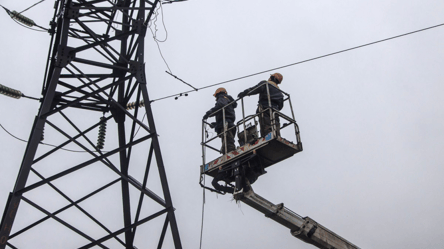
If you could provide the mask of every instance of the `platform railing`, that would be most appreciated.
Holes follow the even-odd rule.
[[[244,98],[239,98],[229,103],[220,109],[209,115],[211,116],[221,111],[223,114],[223,122],[224,126],[222,132],[207,140],[206,127],[212,125],[206,120],[202,120],[202,143],[201,141],[202,149],[202,165],[206,165],[206,152],[205,147],[221,153],[221,151],[208,144],[218,138],[223,137],[225,147],[223,148],[222,154],[226,154],[230,151],[227,151],[227,132],[235,128],[237,135],[243,131],[244,141],[247,141],[247,123],[253,121],[257,128],[257,123],[256,118],[259,119],[259,116],[268,111],[270,115],[271,127],[273,136],[277,138],[275,116],[279,117],[289,122],[289,123],[283,125],[280,129],[281,130],[292,124],[293,124],[296,139],[297,143],[300,143],[300,139],[299,128],[296,122],[290,95],[280,89],[278,89],[284,96],[284,107],[287,102],[290,110],[290,116],[283,113],[280,110],[270,107],[264,109],[251,115],[246,115],[244,103]],[[225,118],[225,111],[228,106],[240,100],[241,105],[241,110],[242,116],[241,120],[234,124],[236,125],[229,128]],[[266,82],[267,94],[269,106],[272,106],[271,101],[269,87],[270,83]],[[263,85],[259,85],[246,94],[247,95],[262,86]]]

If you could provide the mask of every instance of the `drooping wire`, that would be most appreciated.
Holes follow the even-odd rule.
[[[28,142],[25,140],[21,139],[17,137],[12,134],[7,130],[0,124],[0,127],[11,136],[16,139],[23,142]]]
[[[380,40],[353,47],[335,52],[319,56],[304,60],[293,63],[278,67],[255,73],[240,77],[225,81],[205,86],[197,89],[200,90],[208,88],[215,86],[224,84],[243,79],[261,74],[296,65],[316,60],[334,55],[346,52],[360,48],[368,46],[387,41],[420,32],[439,27],[444,26],[444,22],[440,24],[421,29],[394,36]],[[184,94],[189,93],[194,91],[187,91],[163,97],[156,99],[150,101],[152,102],[157,101],[177,96],[180,94]]]
[[[159,1],[159,3],[160,7],[157,8],[153,18],[148,25],[151,30],[152,23],[153,25],[154,23],[154,28],[155,30],[153,34],[154,39],[159,42],[164,42],[167,40],[168,36],[168,31],[166,28],[166,26],[164,20],[163,5],[161,1]],[[158,32],[157,23],[157,19],[159,15],[159,8],[161,11],[161,15],[162,15],[161,19],[166,35],[165,39],[163,40],[161,40],[157,39],[157,30]]]
[[[81,153],[87,153],[87,151],[81,151],[68,149],[62,148],[59,149],[70,152]],[[40,143],[40,144],[56,148],[57,146],[54,145],[41,142]]]
[[[200,243],[200,249],[202,248],[203,234],[204,220],[205,194],[205,188],[202,188],[203,192],[202,201],[202,207],[201,224]],[[207,126],[208,125],[204,124],[204,128],[206,136],[204,138],[205,143],[207,142],[208,134],[207,130]],[[205,174],[201,175],[201,181],[203,181],[203,185],[205,186]],[[206,148],[204,145],[203,152],[203,159],[205,159],[206,155]],[[204,160],[203,161],[204,163]]]
[[[211,139],[216,135],[210,130],[209,132],[207,128],[208,126],[209,125],[205,125],[205,140],[209,140],[207,139],[211,136],[210,140]]]
[[[162,2],[160,1],[159,0],[160,6],[156,11],[153,18],[152,19],[148,24],[148,28],[149,28],[153,36],[154,41],[155,41],[162,59],[166,65],[170,73],[172,73],[172,71],[169,66],[165,58],[164,57],[160,47],[159,42],[164,42],[166,41],[168,37],[168,33],[166,27],[164,23],[163,15],[163,11]],[[166,36],[164,40],[162,41],[157,39],[157,27],[156,23],[157,21],[157,17],[159,14],[159,8],[161,9],[162,15],[162,22],[164,26],[166,32]],[[155,31],[154,33],[151,27],[154,22],[155,27]]]
[[[24,27],[34,31],[38,31],[42,32],[47,31],[49,30],[45,28],[36,24],[33,20],[21,14],[23,12],[27,10],[27,9],[19,13],[15,11],[11,11],[5,7],[1,5],[0,5],[15,22]],[[43,31],[30,28],[31,27],[32,27],[35,26],[45,31]]]
[[[170,72],[172,73],[172,71],[169,66],[165,58],[164,57],[162,52],[158,41],[156,39],[155,41],[156,43],[160,54],[169,71]]]
[[[16,20],[14,19],[12,20],[21,26],[28,29],[39,32],[45,32],[46,34],[47,30],[46,29],[42,30],[34,29],[27,26],[23,24],[22,24]]]
[[[201,249],[202,247],[203,235],[204,219],[204,212],[205,208],[204,210],[205,202],[205,188],[202,188],[203,192],[203,197],[202,208],[201,225],[200,242],[200,246],[199,248]],[[205,177],[204,175],[204,181],[203,179],[204,183],[203,183],[205,186]]]
[[[141,127],[142,126],[139,126],[133,137],[134,138],[137,134],[139,131]],[[143,122],[146,116],[146,112],[143,117],[141,122]]]
[[[28,141],[25,140],[17,137],[15,136],[11,133],[5,128],[0,124],[0,126],[7,134],[16,139],[23,142],[27,143]],[[59,149],[70,152],[83,153],[87,153],[87,151],[82,151],[67,149],[63,148],[59,148]],[[40,143],[40,144],[56,148],[58,146],[41,142]],[[43,137],[42,136],[41,141],[43,140]],[[41,135],[43,136],[43,134]],[[102,152],[104,152],[103,150]]]

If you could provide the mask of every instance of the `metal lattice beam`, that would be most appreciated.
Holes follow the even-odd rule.
[[[42,93],[42,102],[34,123],[16,183],[7,202],[0,226],[0,248],[26,248],[26,234],[47,234],[47,226],[55,224],[54,231],[65,230],[60,240],[56,236],[41,242],[32,241],[32,248],[43,246],[51,248],[89,248],[97,246],[101,248],[135,248],[147,238],[158,248],[162,247],[169,227],[174,248],[181,248],[181,244],[150,102],[145,74],[144,51],[144,38],[149,21],[160,1],[134,0],[57,0],[52,25],[52,40]],[[158,227],[158,233],[138,235],[147,222]],[[106,141],[104,149],[93,141],[106,123],[108,136],[102,133],[98,138]],[[118,214],[103,219],[104,214],[96,210],[110,211],[116,209]],[[42,141],[43,135],[54,147],[50,148],[43,146]],[[28,218],[27,212],[39,213],[40,218]],[[159,178],[152,180],[151,170],[158,170]],[[128,110],[127,105],[131,102],[144,104],[135,104],[135,110]],[[47,192],[58,197],[42,197]],[[74,239],[63,244],[67,236]],[[114,204],[105,204],[109,200],[114,200]],[[147,119],[141,117],[145,111]],[[147,248],[144,243],[138,247]]]

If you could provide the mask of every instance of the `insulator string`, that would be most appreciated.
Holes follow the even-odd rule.
[[[144,107],[145,105],[144,101],[142,100],[141,99],[138,103],[134,102],[131,102],[127,104],[126,109],[127,110],[132,110],[136,108],[137,106],[140,107]]]
[[[100,124],[99,128],[97,144],[97,148],[100,149],[100,150],[104,148],[104,145],[106,134],[107,119],[105,117],[101,117],[100,120]]]
[[[10,88],[0,84],[0,94],[2,94],[13,98],[20,99],[23,95],[21,91]]]

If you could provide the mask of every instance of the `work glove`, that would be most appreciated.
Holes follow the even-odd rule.
[[[208,119],[209,115],[209,114],[206,113],[203,117],[203,121],[204,120]]]
[[[213,130],[216,126],[216,122],[211,122],[213,123],[209,124],[210,128],[213,128]]]
[[[247,95],[245,91],[243,92],[242,92],[238,94],[238,98],[242,98],[246,96]]]

